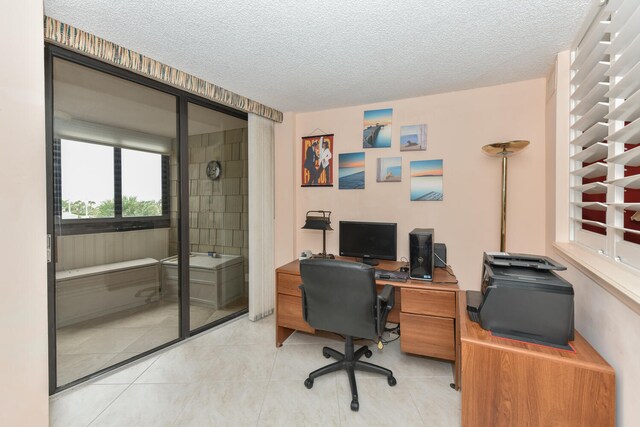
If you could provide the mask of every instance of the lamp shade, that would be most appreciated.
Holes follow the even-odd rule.
[[[512,141],[497,143],[488,144],[482,147],[482,149],[485,153],[489,155],[503,157],[507,157],[517,153],[529,145],[529,141],[523,140],[515,140]]]
[[[331,212],[329,211],[308,211],[306,215],[305,224],[302,228],[303,229],[328,230],[333,230],[331,226],[330,216]]]

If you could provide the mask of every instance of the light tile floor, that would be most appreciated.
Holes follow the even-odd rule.
[[[50,398],[51,425],[58,426],[348,426],[356,425],[395,426],[456,426],[460,424],[460,394],[450,388],[452,372],[450,363],[400,353],[398,341],[391,343],[380,351],[374,346],[370,346],[374,354],[370,361],[393,370],[398,385],[389,388],[385,376],[356,372],[360,405],[359,413],[350,411],[350,392],[346,372],[337,372],[317,379],[311,391],[305,388],[303,382],[309,372],[328,363],[321,353],[322,345],[328,345],[342,351],[342,342],[328,338],[295,333],[279,348],[275,347],[274,315],[255,323],[244,317],[204,333],[123,369]]]
[[[178,338],[178,306],[176,302],[154,302],[138,308],[122,311],[58,329],[57,334],[57,365],[58,385],[63,385],[113,365]],[[194,305],[190,307],[191,324],[196,328],[246,308],[247,303],[243,300],[222,309]]]

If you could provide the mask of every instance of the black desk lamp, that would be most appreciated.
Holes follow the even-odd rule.
[[[317,210],[319,211],[308,211],[306,214],[305,224],[301,229],[306,229],[323,230],[323,249],[322,253],[312,256],[315,258],[324,258],[335,259],[334,255],[326,253],[326,230],[332,230],[330,218],[331,212],[327,211]]]

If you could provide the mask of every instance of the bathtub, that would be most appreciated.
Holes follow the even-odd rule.
[[[219,309],[224,307],[243,296],[243,280],[244,270],[242,257],[235,255],[219,255],[214,258],[205,253],[190,253],[189,263],[190,302]],[[178,294],[178,263],[177,256],[161,259],[162,271],[162,280],[161,295],[164,300],[177,300]]]
[[[66,270],[56,271],[56,317],[57,327],[62,327],[129,309],[139,307],[159,300],[159,287],[158,260],[151,258],[144,258],[120,262]]]

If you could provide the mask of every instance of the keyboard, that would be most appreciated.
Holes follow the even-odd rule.
[[[375,276],[376,280],[385,280],[399,282],[406,282],[409,277],[409,273],[400,271],[392,271],[379,269],[375,269]]]

